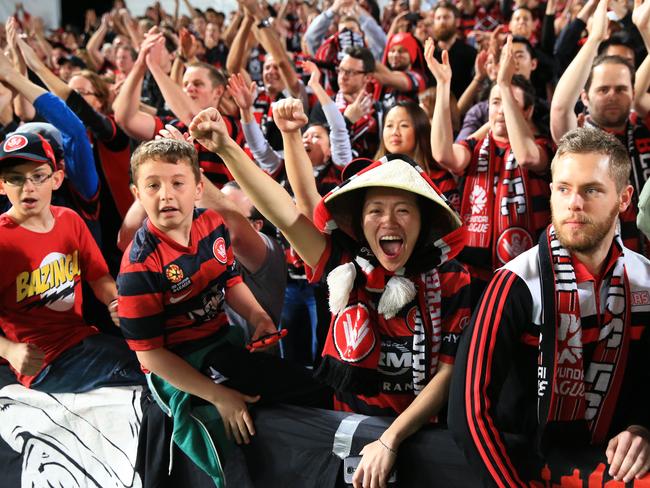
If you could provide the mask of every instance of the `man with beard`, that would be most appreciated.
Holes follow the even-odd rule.
[[[442,50],[448,50],[449,59],[453,74],[451,84],[451,91],[458,100],[472,80],[473,72],[466,67],[473,66],[476,55],[476,50],[465,43],[459,35],[458,29],[460,25],[460,13],[457,7],[451,2],[443,1],[438,3],[434,10],[433,23],[434,38],[436,45],[435,57],[440,61]]]
[[[607,2],[601,1],[595,12],[587,40],[558,82],[551,105],[550,127],[554,141],[558,141],[564,134],[578,125],[578,118],[573,109],[579,95],[587,110],[584,125],[598,128],[617,136],[627,150],[632,163],[631,181],[635,195],[639,194],[650,172],[650,126],[631,111],[634,94],[634,68],[626,59],[616,55],[607,55],[596,57],[599,44],[608,38]],[[621,214],[621,235],[627,247],[648,255],[647,243],[636,227],[637,200],[634,196],[632,204],[627,212]],[[632,18],[641,33],[647,32],[650,24],[649,16],[636,15],[642,10],[637,6]],[[590,71],[585,71],[584,66],[592,66]],[[641,8],[649,6],[647,1]]]
[[[590,480],[590,486],[602,486],[609,478],[626,482],[644,477],[650,468],[650,396],[647,387],[650,376],[650,333],[648,329],[650,286],[650,260],[624,247],[617,230],[617,216],[630,205],[633,189],[629,184],[630,162],[625,148],[614,136],[593,128],[579,128],[567,133],[560,141],[552,166],[551,200],[552,224],[540,237],[539,243],[498,270],[485,292],[459,348],[450,397],[450,427],[472,465],[479,469],[487,486],[524,487],[545,480],[546,485],[574,479]]]

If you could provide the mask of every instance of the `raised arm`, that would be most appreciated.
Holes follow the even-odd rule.
[[[18,39],[18,46],[27,66],[43,81],[49,90],[60,98],[66,101],[72,90],[66,83],[57,76],[44,64],[31,47],[24,39]]]
[[[149,140],[153,138],[155,134],[155,120],[153,116],[140,110],[140,95],[142,88],[142,84],[147,68],[146,61],[146,57],[154,44],[158,39],[162,38],[162,34],[150,34],[145,38],[133,67],[125,79],[118,95],[113,103],[113,109],[117,123],[123,128],[128,135],[137,140]]]
[[[189,124],[193,117],[201,111],[202,107],[185,93],[180,85],[179,85],[167,74],[161,69],[160,58],[164,49],[164,39],[160,38],[152,47],[149,53],[146,57],[146,63],[160,90],[167,104],[177,118],[185,124]]]
[[[477,97],[485,79],[487,78],[486,62],[489,54],[487,50],[480,50],[475,58],[474,77],[463,93],[458,101],[458,110],[461,117],[465,115],[470,108],[474,105]]]
[[[225,123],[217,110],[211,108],[203,111],[196,116],[189,127],[191,135],[203,146],[221,156],[233,176],[260,212],[279,228],[308,266],[316,266],[326,248],[326,238],[305,215],[298,211],[289,194],[275,181],[258,167],[229,136]]]
[[[434,57],[435,44],[430,37],[425,44],[425,57],[428,66],[437,81],[436,96],[436,102],[432,119],[431,138],[432,156],[442,167],[456,174],[462,173],[469,163],[471,155],[467,149],[462,146],[453,143],[453,134],[450,105],[452,71],[449,62],[448,52],[443,50],[440,64]]]
[[[218,212],[224,219],[230,235],[232,248],[236,258],[249,272],[254,273],[258,271],[265,261],[267,253],[267,248],[263,239],[253,227],[247,216],[243,215],[235,203],[210,182],[208,178],[202,175],[204,190],[200,204],[204,207],[210,208]]]
[[[236,74],[245,69],[246,62],[248,58],[249,51],[248,47],[249,43],[249,37],[253,24],[255,20],[251,14],[245,10],[245,14],[233,41],[227,57],[226,64],[227,71],[232,74]]]
[[[542,172],[546,170],[548,165],[548,157],[545,151],[537,144],[530,124],[529,117],[527,118],[514,97],[511,84],[515,69],[515,64],[512,52],[512,36],[508,36],[507,41],[502,50],[497,81],[500,91],[505,122],[508,133],[508,138],[517,163],[522,168]]]
[[[108,13],[102,14],[100,25],[87,42],[86,49],[89,55],[98,70],[103,65],[105,58],[101,51],[102,46],[109,29],[109,21],[110,17]]]
[[[412,89],[412,84],[410,79],[406,73],[399,71],[394,71],[390,69],[382,63],[377,62],[375,65],[375,69],[373,76],[378,82],[385,86],[394,88],[400,91],[408,91]]]
[[[569,66],[564,72],[557,85],[551,104],[550,123],[551,135],[556,143],[567,132],[577,127],[577,118],[574,112],[574,106],[588,78],[592,64],[597,54],[599,44],[606,39],[609,20],[607,16],[607,0],[600,0],[593,17],[591,28],[587,40]]]
[[[286,49],[280,39],[277,31],[260,23],[266,16],[265,12],[255,0],[242,0],[245,5],[251,12],[258,26],[254,30],[255,35],[266,52],[271,55],[278,65],[281,76],[292,96],[301,98],[304,88],[293,66]]]
[[[320,70],[312,61],[305,61],[303,64],[303,70],[310,74],[309,86],[317,97],[320,103],[330,129],[330,137],[331,155],[332,161],[336,166],[343,167],[349,163],[352,159],[352,151],[349,133],[347,129],[344,117],[338,109],[334,101],[327,93],[320,82]],[[371,104],[370,100],[368,100],[367,104]],[[367,98],[371,98],[366,94]]]
[[[313,219],[313,210],[321,199],[317,189],[310,159],[303,145],[300,130],[308,121],[301,102],[295,99],[283,99],[275,104],[273,113],[274,121],[282,133],[283,143],[285,151],[285,167],[288,179],[294,194],[298,210],[310,219]]]
[[[273,150],[263,133],[253,113],[252,107],[257,89],[257,84],[251,81],[247,86],[245,78],[240,72],[231,76],[228,83],[228,91],[232,96],[240,111],[242,127],[246,141],[257,164],[266,172],[271,175],[275,175],[280,169],[282,165],[283,159],[282,155]]]

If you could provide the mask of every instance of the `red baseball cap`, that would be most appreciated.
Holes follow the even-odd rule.
[[[24,132],[14,132],[6,137],[0,146],[0,166],[4,167],[21,164],[21,160],[30,162],[47,163],[56,171],[58,169],[54,152],[48,141],[39,134]]]

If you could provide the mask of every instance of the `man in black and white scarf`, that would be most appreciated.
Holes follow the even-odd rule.
[[[650,393],[647,387],[650,376],[650,260],[624,247],[618,233],[618,216],[629,207],[633,191],[628,182],[631,164],[624,147],[615,137],[590,127],[571,131],[562,138],[552,166],[551,205],[554,222],[539,239],[539,244],[498,270],[484,294],[459,349],[450,396],[450,426],[472,465],[479,469],[487,486],[518,487],[549,480],[561,484],[571,478],[589,480],[590,486],[602,486],[610,479],[629,481],[641,478],[650,480]]]

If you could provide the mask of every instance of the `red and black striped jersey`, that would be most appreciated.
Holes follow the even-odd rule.
[[[538,389],[544,387],[538,380],[539,339],[543,316],[544,292],[540,281],[539,247],[535,246],[517,257],[496,272],[482,297],[459,346],[449,403],[449,425],[473,468],[483,476],[485,486],[514,487],[528,487],[530,478],[540,473],[528,473],[512,459],[521,457],[522,441],[528,451],[537,452],[540,437],[538,414]],[[629,289],[631,313],[629,350],[624,378],[610,424],[608,440],[635,423],[650,428],[650,393],[647,387],[650,382],[650,336],[647,325],[650,321],[650,261],[627,249],[623,249]],[[576,272],[582,332],[582,351],[585,371],[591,362],[599,339],[606,304],[597,286],[611,278],[613,258],[599,280],[585,279],[576,267]],[[590,444],[590,436],[582,436],[585,423],[578,421],[546,423],[543,448],[575,445],[575,451]],[[513,451],[505,434],[515,434],[520,450]]]
[[[412,70],[402,71],[407,77],[409,81],[409,89],[401,91],[391,87],[384,87],[381,96],[381,102],[386,112],[395,105],[398,101],[410,100],[419,103],[419,94],[425,90],[426,86],[426,81],[420,73]]]
[[[236,269],[228,232],[221,216],[212,210],[194,209],[189,246],[183,246],[152,225],[148,218],[136,234],[132,242],[125,251],[117,281],[118,289],[118,307],[121,330],[132,350],[148,350],[164,347],[170,348],[210,336],[228,324],[224,308],[224,300],[228,289],[243,281]]]
[[[223,187],[226,183],[233,180],[233,178],[220,156],[208,150],[197,142],[193,142],[198,153],[199,164],[208,179],[219,188]],[[228,129],[229,136],[240,146],[243,147],[245,140],[240,120],[227,115],[223,115],[223,119]],[[181,133],[186,133],[188,129],[184,123],[172,117],[163,117],[155,116],[155,131],[156,135],[166,124],[170,124],[177,128]]]

